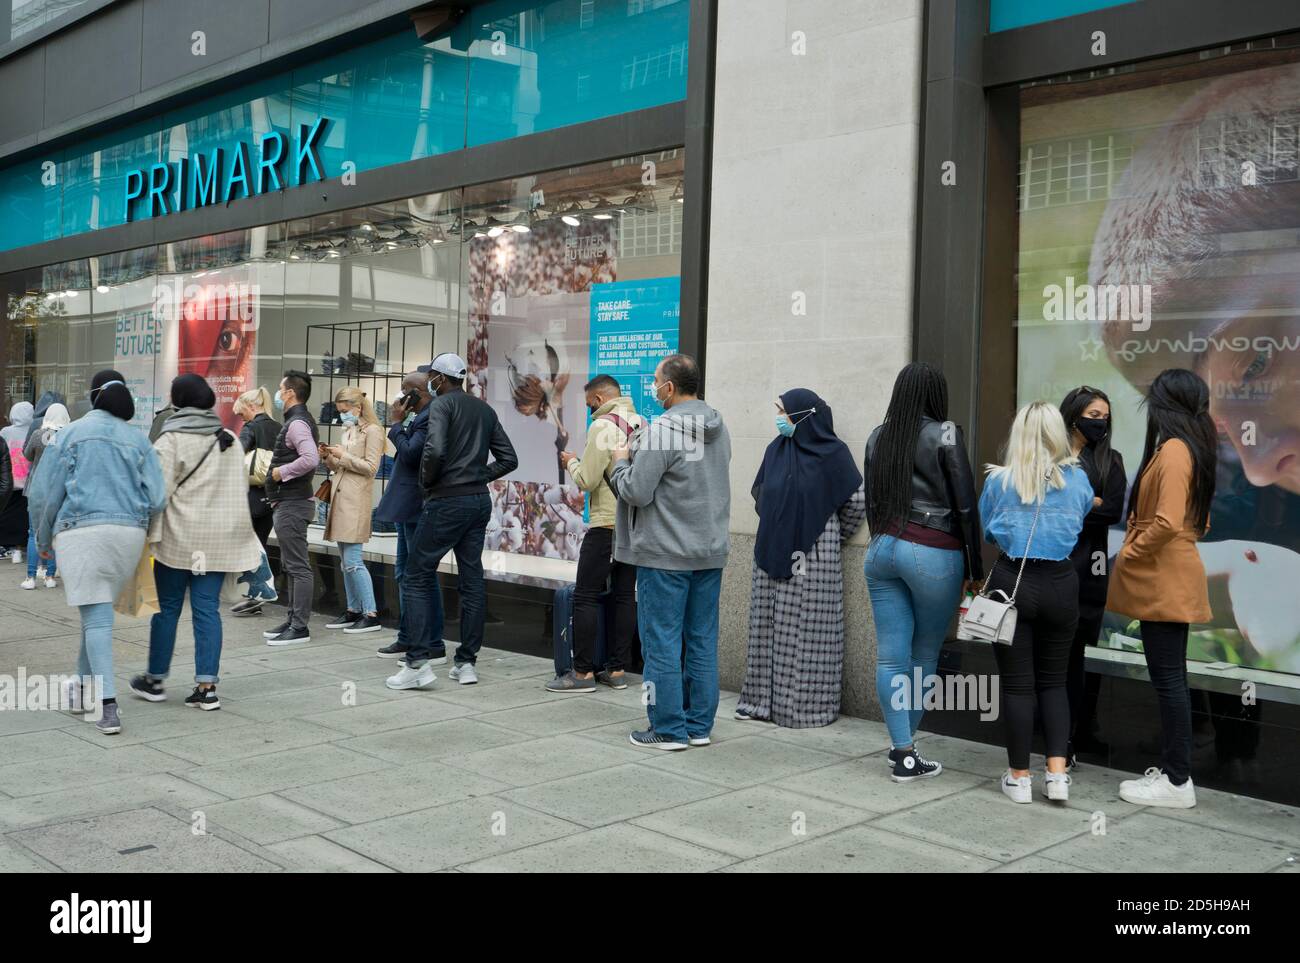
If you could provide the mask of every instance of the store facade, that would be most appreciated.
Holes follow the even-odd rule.
[[[586,431],[581,386],[595,369],[615,372],[649,415],[646,374],[673,346],[702,358],[708,397],[732,430],[732,555],[724,576],[719,647],[723,685],[739,688],[745,663],[755,517],[749,487],[774,430],[769,402],[793,386],[813,387],[834,408],[837,431],[856,453],[882,418],[896,370],[913,357],[941,364],[974,461],[992,461],[1017,405],[1087,383],[1107,390],[1130,474],[1140,458],[1140,391],[1158,366],[1195,365],[1211,382],[1224,438],[1221,494],[1203,556],[1213,581],[1215,622],[1194,632],[1190,676],[1197,695],[1197,782],[1293,803],[1300,800],[1300,613],[1295,613],[1297,519],[1294,285],[1298,134],[1294,5],[1268,0],[1229,8],[1222,0],[916,0],[845,4],[803,0],[506,0],[418,5],[408,0],[234,0],[219,24],[198,1],[90,0],[46,23],[31,9],[0,55],[0,86],[41,92],[0,109],[0,293],[7,310],[0,338],[1,407],[54,390],[84,408],[87,380],[99,367],[119,367],[151,413],[177,371],[199,370],[217,385],[223,403],[295,366],[317,373],[316,408],[348,381],[388,402],[402,373],[445,349],[466,354],[476,390],[498,409],[523,458],[521,470],[496,487],[488,544],[490,644],[547,653],[550,593],[573,576],[583,500],[558,471],[556,442]],[[1108,764],[1133,771],[1152,762],[1156,714],[1133,627],[1112,619],[1087,660]],[[844,713],[877,718],[874,631],[862,573],[865,531],[845,547]],[[926,728],[997,744],[1001,730],[970,711],[930,713]],[[960,642],[945,647],[946,671],[992,673],[990,651]],[[323,609],[342,586],[327,546],[317,546]],[[391,554],[377,525],[371,566],[388,573]],[[207,60],[192,53],[203,28]]]
[[[698,289],[683,287],[683,258],[701,257],[701,219],[689,215],[688,121],[703,93],[688,86],[692,38],[707,40],[711,5],[674,0],[629,3],[503,0],[476,4],[342,4],[305,39],[293,29],[320,13],[314,5],[261,1],[262,34],[230,38],[218,18],[187,3],[166,11],[144,3],[88,4],[58,36],[24,33],[5,67],[40,54],[47,74],[58,69],[59,44],[111,48],[114,31],[142,30],[141,64],[151,64],[166,39],[225,64],[257,53],[265,64],[180,93],[141,86],[132,99],[153,104],[114,116],[0,159],[0,295],[7,309],[0,354],[4,408],[51,393],[66,399],[74,417],[86,410],[89,378],[108,366],[125,374],[143,427],[163,405],[175,374],[196,371],[213,383],[223,419],[235,427],[234,398],[261,384],[273,390],[287,367],[314,373],[313,412],[328,422],[333,393],[348,383],[368,392],[382,415],[406,374],[444,350],[462,353],[471,367],[468,389],[496,406],[520,454],[521,468],[496,486],[487,547],[505,596],[496,609],[541,623],[546,593],[571,575],[586,522],[582,494],[563,476],[556,454],[587,429],[582,385],[599,370],[616,375],[648,415],[658,410],[649,386],[656,358],[674,349],[698,350]],[[369,561],[380,568],[392,561],[392,526],[377,523]],[[318,545],[324,608],[338,587],[329,545]],[[43,81],[29,94],[46,104],[69,96]],[[0,143],[22,143],[20,118],[13,118]],[[385,465],[374,488],[377,504],[388,472]],[[266,50],[291,51],[275,61],[260,57]],[[45,140],[52,131],[40,126],[27,139]]]
[[[992,0],[986,29],[966,4],[931,4],[917,275],[916,354],[945,365],[980,462],[994,461],[1015,407],[1040,397],[1057,403],[1076,385],[1096,386],[1112,399],[1115,447],[1123,454],[1130,481],[1140,461],[1145,430],[1142,392],[1165,367],[1191,367],[1207,381],[1220,438],[1220,464],[1210,532],[1198,547],[1210,581],[1213,620],[1192,630],[1187,660],[1194,699],[1197,781],[1293,803],[1300,795],[1300,618],[1295,587],[1300,584],[1300,286],[1298,241],[1300,10],[1288,3],[1159,2],[1029,4]],[[1149,761],[1156,730],[1137,623],[1108,612],[1098,646],[1088,651],[1089,688],[1112,766],[1134,770]],[[988,655],[960,642],[950,650],[952,665],[982,665]],[[958,172],[957,188],[942,181],[945,164]],[[1113,530],[1112,556],[1124,532]]]

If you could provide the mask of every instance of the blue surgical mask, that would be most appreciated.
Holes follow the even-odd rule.
[[[778,432],[785,437],[789,437],[793,436],[796,426],[783,414],[778,414],[775,419]]]
[[[273,407],[278,410],[283,410],[285,406],[284,399],[277,393],[273,398]]]
[[[358,418],[356,414],[352,412],[340,413],[340,420],[343,425],[350,426],[358,423]]]

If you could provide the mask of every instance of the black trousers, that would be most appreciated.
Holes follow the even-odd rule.
[[[1097,644],[1105,611],[1090,611],[1086,615],[1081,612],[1070,652],[1067,680],[1067,693],[1070,706],[1071,722],[1070,732],[1072,742],[1084,737],[1090,736],[1096,715],[1101,680],[1097,674],[1088,675],[1085,668],[1086,646]]]
[[[1187,650],[1189,627],[1186,623],[1143,621],[1141,627],[1144,653],[1151,682],[1156,692],[1161,722],[1161,767],[1173,785],[1182,785],[1189,779],[1193,742],[1190,692],[1187,673]]]
[[[1070,733],[1070,709],[1066,686],[1068,663],[1078,621],[1078,577],[1071,561],[1028,560],[1016,598],[1017,624],[1012,644],[993,643],[1000,676],[1001,711],[1004,723],[1009,765],[1014,770],[1028,770],[1037,708],[1043,725],[1047,757],[1065,757]],[[1002,556],[996,562],[987,584],[989,590],[1000,589],[1010,594],[1015,584],[1019,561]]]
[[[593,672],[598,628],[598,609],[606,603],[602,596],[611,589],[614,595],[615,611],[614,625],[606,624],[606,671],[623,671],[630,661],[632,645],[637,623],[635,594],[636,568],[613,560],[613,528],[593,527],[588,529],[581,544],[573,600],[573,622],[574,626],[573,659],[575,672],[582,674]]]

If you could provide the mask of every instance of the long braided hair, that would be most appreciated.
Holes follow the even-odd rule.
[[[948,420],[948,390],[946,380],[941,371],[926,362],[911,362],[897,375],[881,432],[876,444],[871,462],[864,473],[870,482],[868,522],[871,532],[884,532],[891,526],[901,528],[909,518],[912,494],[911,483],[918,439],[923,417],[942,422]]]

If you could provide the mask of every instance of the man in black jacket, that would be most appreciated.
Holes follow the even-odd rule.
[[[429,661],[433,654],[426,633],[427,605],[423,602],[438,586],[436,568],[449,550],[456,554],[461,608],[461,636],[449,678],[465,686],[477,682],[475,663],[483,639],[486,599],[482,561],[485,531],[492,512],[486,484],[511,472],[519,465],[516,454],[492,407],[462,390],[468,366],[457,354],[443,353],[430,364],[428,391],[434,396],[428,407],[427,437],[420,465],[420,483],[425,499],[415,534],[408,544],[408,555],[401,596],[405,636],[411,644],[400,671],[385,682],[392,689],[423,688],[436,679]]]

